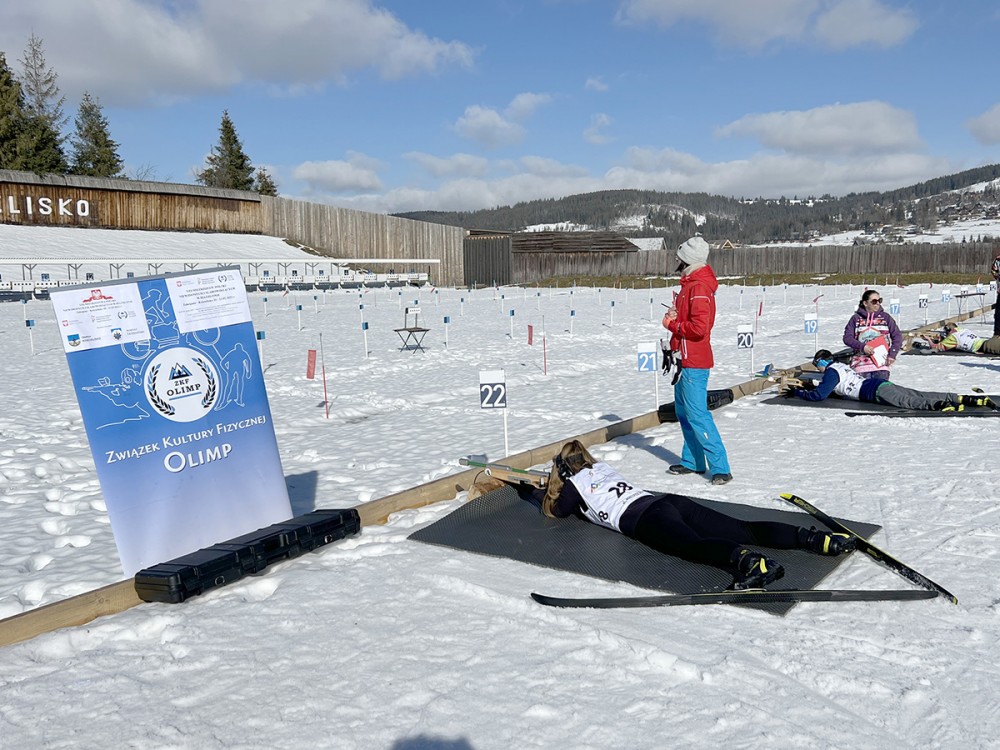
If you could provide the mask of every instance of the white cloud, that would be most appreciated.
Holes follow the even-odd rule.
[[[246,84],[260,84],[285,91],[308,90],[329,82],[342,82],[353,72],[371,68],[387,79],[434,72],[450,65],[469,66],[475,52],[464,43],[443,41],[411,29],[386,10],[374,8],[368,0],[340,0],[334,3],[310,0],[279,4],[268,0],[242,0],[238,3],[203,0],[152,4],[143,0],[34,0],[30,3],[0,3],[0,49],[7,50],[9,63],[24,48],[29,31],[44,39],[47,62],[60,73],[59,87],[73,99],[86,90],[97,92],[107,107],[133,103],[162,103]]]
[[[508,105],[502,114],[496,109],[479,105],[469,105],[453,127],[460,135],[492,149],[519,143],[525,135],[525,130],[521,123],[532,115],[541,106],[551,101],[551,95],[527,92],[516,95]]]
[[[609,90],[609,85],[599,76],[588,78],[585,83],[585,89],[590,91],[605,92]]]
[[[923,146],[912,113],[877,101],[847,104],[835,104],[807,110],[748,115],[716,130],[716,134],[721,137],[742,136],[755,138],[765,147],[802,155],[825,154],[833,157],[852,155],[894,153],[919,150]]]
[[[592,175],[586,168],[541,157],[529,157],[491,162],[486,175],[446,180],[431,189],[397,188],[381,193],[376,189],[347,197],[332,194],[326,198],[332,203],[361,210],[392,213],[419,210],[472,210],[609,189],[642,189],[683,192],[704,192],[736,197],[799,197],[893,189],[957,171],[964,167],[936,157],[909,153],[853,156],[837,160],[803,155],[758,153],[746,159],[710,163],[694,155],[674,149],[634,148],[626,149],[618,163],[601,175]],[[325,200],[315,192],[307,197],[311,200]]]
[[[293,178],[305,184],[305,194],[351,192],[380,190],[383,186],[376,172],[380,166],[378,162],[364,155],[352,152],[348,154],[348,160],[307,161],[295,167],[292,172]]]
[[[477,177],[485,175],[489,169],[489,161],[482,157],[462,153],[443,158],[420,152],[411,152],[403,155],[406,159],[416,164],[434,177],[469,176]]]
[[[968,129],[979,142],[985,145],[994,145],[1000,142],[1000,104],[997,104],[982,114],[974,118],[969,119],[965,124]]]
[[[833,49],[841,49],[868,44],[883,47],[895,46],[905,41],[915,32],[919,24],[912,12],[904,8],[890,8],[877,0],[844,0],[831,7],[817,18],[815,26],[815,36],[827,46]]]
[[[758,49],[779,41],[802,43],[818,42],[835,50],[868,43],[886,47],[904,42],[915,31],[917,23],[912,12],[904,8],[894,8],[879,0],[743,0],[624,0],[616,18],[620,23],[639,25],[654,23],[667,28],[686,21],[701,23],[711,28],[720,43]]]
[[[517,121],[522,121],[533,115],[536,110],[541,106],[551,101],[551,96],[547,94],[541,94],[526,92],[516,95],[506,109],[505,114],[510,118]]]
[[[956,166],[943,159],[917,154],[893,154],[836,160],[784,154],[757,154],[745,160],[710,163],[689,154],[670,149],[661,150],[634,148],[627,151],[625,165],[612,168],[604,175],[605,188],[637,188],[684,192],[704,192],[739,197],[766,197],[819,195],[894,189],[954,171]]]
[[[475,141],[489,148],[498,148],[502,146],[515,144],[522,140],[524,133],[523,127],[518,124],[507,119],[496,110],[478,105],[470,105],[455,124],[455,130],[462,136]]]
[[[584,140],[592,144],[599,145],[608,143],[614,140],[611,136],[607,135],[605,131],[613,122],[612,118],[606,114],[599,113],[592,116],[590,124],[583,133]]]

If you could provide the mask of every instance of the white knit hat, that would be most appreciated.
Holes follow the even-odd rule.
[[[710,249],[709,245],[701,236],[694,236],[680,245],[677,251],[677,257],[687,265],[702,265],[707,263]]]

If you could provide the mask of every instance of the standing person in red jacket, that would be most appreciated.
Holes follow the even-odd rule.
[[[681,291],[661,322],[672,334],[670,345],[672,356],[680,358],[680,374],[675,385],[675,409],[684,439],[681,463],[669,466],[671,474],[704,474],[710,470],[712,484],[721,485],[731,481],[732,476],[726,450],[707,405],[708,378],[714,361],[711,345],[711,333],[716,316],[715,295],[718,285],[714,272],[708,264],[709,245],[701,236],[695,236],[680,245],[677,252],[681,274]]]

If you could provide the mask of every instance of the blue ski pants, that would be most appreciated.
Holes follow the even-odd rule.
[[[682,465],[694,471],[710,471],[711,475],[731,473],[726,450],[707,405],[707,387],[710,370],[698,368],[682,368],[679,378],[675,386],[675,409],[682,431],[684,442],[681,459]]]

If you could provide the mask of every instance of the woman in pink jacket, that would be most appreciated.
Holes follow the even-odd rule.
[[[679,246],[677,254],[681,269],[681,291],[661,322],[672,334],[670,345],[672,354],[680,358],[680,375],[675,384],[675,409],[684,439],[681,462],[668,468],[671,474],[704,474],[710,470],[712,484],[720,485],[731,481],[732,476],[726,450],[707,405],[708,377],[714,361],[711,345],[711,333],[715,320],[715,295],[718,285],[714,272],[708,264],[709,244],[701,237],[696,235]]]
[[[858,309],[852,316],[845,327],[843,342],[854,351],[850,364],[851,368],[864,378],[888,380],[891,366],[902,348],[903,336],[895,321],[887,311],[883,309],[881,296],[875,289],[868,289],[863,293]],[[878,358],[877,346],[878,342],[884,342],[883,358]]]

